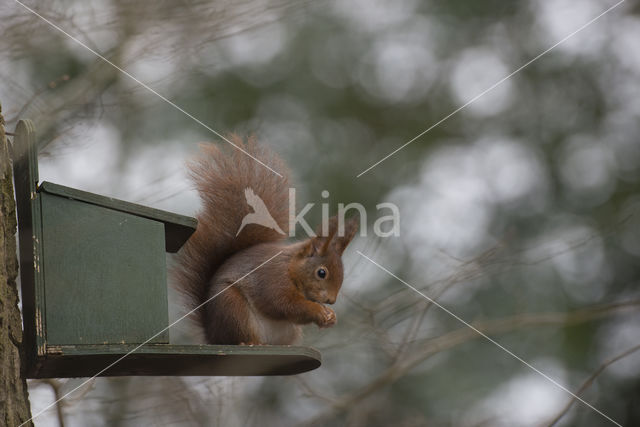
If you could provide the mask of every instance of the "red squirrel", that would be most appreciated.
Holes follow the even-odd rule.
[[[323,328],[336,324],[336,313],[326,305],[335,302],[343,281],[342,254],[358,230],[358,222],[353,218],[340,225],[337,217],[330,218],[326,232],[296,243],[286,242],[289,231],[289,178],[284,162],[269,150],[259,145],[254,137],[244,140],[236,136],[231,136],[233,143],[245,151],[229,148],[226,152],[214,145],[203,146],[201,154],[189,166],[189,171],[199,193],[203,206],[198,216],[198,228],[178,254],[177,267],[173,270],[175,287],[187,297],[189,308],[193,309],[207,302],[193,313],[203,328],[209,344],[272,344],[289,345],[299,342],[302,332],[301,325],[314,323]],[[249,193],[260,198],[277,224],[271,227],[243,221],[253,210],[249,205]],[[278,175],[253,159],[258,159],[283,176]]]

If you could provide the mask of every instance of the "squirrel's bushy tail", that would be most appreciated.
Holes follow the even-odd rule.
[[[210,279],[224,261],[241,250],[260,243],[285,239],[289,229],[288,198],[289,185],[288,172],[282,160],[269,150],[258,145],[255,137],[250,137],[245,141],[234,134],[228,138],[245,152],[233,147],[227,147],[223,150],[217,145],[210,144],[202,146],[202,152],[189,166],[189,172],[201,197],[202,207],[197,217],[198,223],[197,229],[183,247],[177,257],[177,264],[173,270],[175,288],[186,297],[189,309],[193,309],[207,300]],[[249,223],[243,226],[242,231],[238,233],[246,215],[255,212],[248,204],[250,194],[260,198],[284,235],[272,228]],[[280,177],[245,153],[251,155],[282,175]],[[194,314],[198,320],[202,320],[204,310],[197,310]]]

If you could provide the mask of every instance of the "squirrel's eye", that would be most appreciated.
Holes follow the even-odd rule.
[[[319,268],[316,273],[319,278],[323,279],[327,276],[327,272],[325,268]]]

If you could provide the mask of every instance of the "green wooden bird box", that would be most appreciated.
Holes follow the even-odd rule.
[[[34,128],[29,120],[18,122],[14,143],[14,174],[19,230],[21,283],[27,372],[29,378],[137,375],[283,375],[301,373],[320,366],[320,354],[312,348],[292,346],[171,345],[169,339],[166,252],[177,252],[195,230],[197,223],[195,219],[46,182],[38,183],[37,147]]]

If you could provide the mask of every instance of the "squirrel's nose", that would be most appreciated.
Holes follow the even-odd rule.
[[[327,297],[326,302],[328,304],[334,304],[336,300],[336,297]]]

